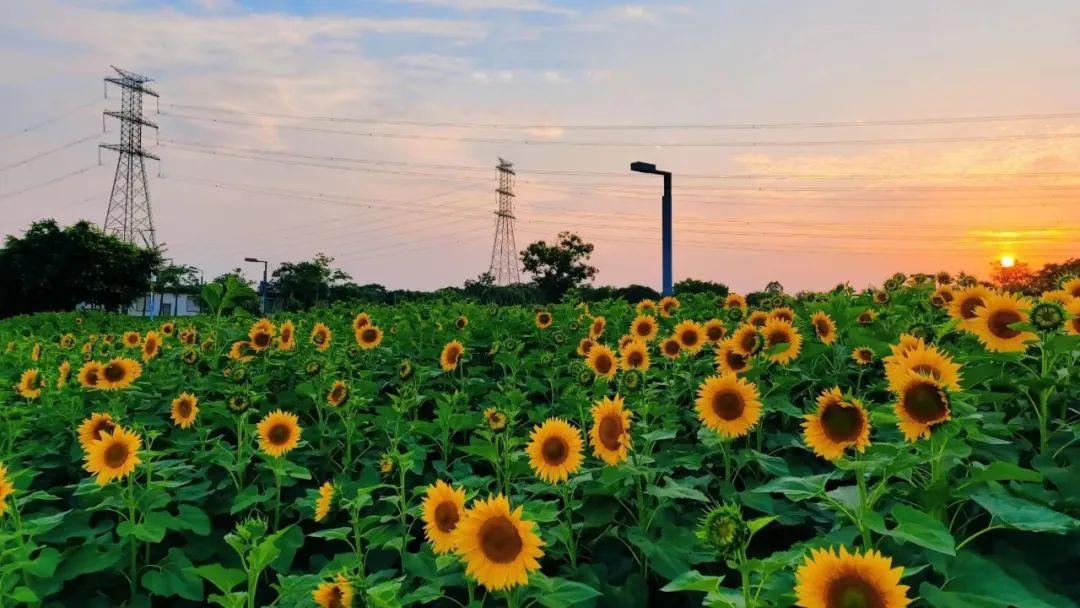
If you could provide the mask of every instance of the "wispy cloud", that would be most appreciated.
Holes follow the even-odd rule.
[[[557,15],[572,16],[577,15],[578,11],[538,0],[405,0],[410,3],[449,7],[464,12],[499,11],[553,14]]]

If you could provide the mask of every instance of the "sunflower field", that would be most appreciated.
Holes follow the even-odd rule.
[[[456,300],[377,307],[332,307],[260,319],[232,309],[230,286],[208,285],[204,316],[154,320],[92,311],[39,314],[0,323],[0,606],[279,606],[635,607],[648,606],[895,608],[910,605],[950,608],[1063,608],[1080,599],[1080,411],[1080,278],[1033,298],[1000,292],[971,278],[942,275],[891,276],[880,289],[788,296],[778,293],[751,307],[740,295],[667,297],[657,302],[563,302],[539,309]]]

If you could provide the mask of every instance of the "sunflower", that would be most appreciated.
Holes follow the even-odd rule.
[[[768,359],[776,363],[785,364],[795,359],[799,354],[802,343],[802,337],[790,322],[777,318],[773,318],[766,323],[761,332],[764,337],[764,348],[768,350]]]
[[[926,346],[925,342],[922,338],[910,333],[905,332],[900,335],[898,344],[889,346],[892,352],[892,356],[887,358],[887,361],[895,357],[904,357],[908,353],[916,349],[923,348]]]
[[[817,336],[822,343],[829,345],[835,341],[837,336],[837,329],[835,323],[828,314],[823,311],[817,311],[811,318],[811,323]]]
[[[71,367],[70,363],[67,361],[63,361],[58,367],[58,375],[56,385],[57,389],[61,389],[65,387],[68,382],[70,377]]]
[[[869,325],[874,321],[878,314],[875,310],[871,309],[866,309],[858,315],[857,322],[862,325]]]
[[[953,299],[949,304],[949,313],[952,318],[962,321],[975,318],[975,310],[979,307],[984,306],[986,297],[987,298],[994,294],[990,289],[978,285],[966,288],[955,294]]]
[[[36,362],[40,360],[41,352],[41,347],[39,343],[35,343],[32,348],[31,353],[31,357],[30,357],[32,361]]]
[[[67,333],[60,337],[59,344],[61,347],[66,349],[74,346],[75,341],[75,337],[72,333]]]
[[[7,498],[14,493],[14,488],[12,483],[7,477],[7,469],[5,465],[0,462],[0,516],[3,516],[8,507]]]
[[[454,488],[442,480],[438,480],[428,487],[422,505],[422,518],[425,524],[424,529],[427,540],[431,543],[433,552],[438,555],[444,555],[454,550],[454,532],[465,512],[465,490],[461,488]]]
[[[507,421],[507,417],[505,413],[494,407],[489,407],[484,410],[483,415],[489,429],[494,432],[502,431],[506,427]]]
[[[724,308],[728,309],[737,308],[744,310],[747,308],[747,303],[745,297],[736,293],[730,293],[725,297],[724,304]]]
[[[731,338],[722,342],[717,349],[715,359],[718,372],[722,373],[740,373],[749,370],[752,366],[750,359],[735,350]]]
[[[959,390],[960,372],[960,365],[953,362],[952,358],[935,347],[919,343],[915,348],[905,351],[903,355],[893,355],[884,359],[886,377],[889,382],[890,389],[897,393],[899,387],[910,372],[931,377],[941,383],[944,388],[955,391]]]
[[[680,308],[681,304],[678,299],[673,296],[665,296],[660,301],[658,305],[658,309],[661,316],[666,318],[671,316],[673,312]]]
[[[144,337],[141,354],[143,361],[148,361],[156,357],[159,351],[161,344],[160,336],[155,331],[148,331]]]
[[[1065,322],[1065,329],[1067,334],[1074,335],[1080,335],[1080,298],[1076,298],[1066,306],[1066,311],[1071,318],[1067,319]]]
[[[318,321],[313,327],[310,337],[310,342],[315,346],[317,351],[322,352],[326,351],[330,346],[332,338],[332,332],[328,326]]]
[[[84,420],[79,426],[77,430],[79,443],[85,451],[89,450],[90,445],[94,442],[102,438],[102,433],[112,433],[117,427],[117,426],[109,413],[92,413],[90,417]]]
[[[41,395],[44,385],[44,381],[38,368],[31,368],[22,372],[17,388],[18,393],[24,398],[30,400],[36,399]]]
[[[710,342],[717,344],[725,337],[727,331],[723,321],[716,318],[712,318],[704,324],[704,331],[706,339]]]
[[[354,318],[352,322],[352,328],[355,333],[372,324],[371,316],[366,312],[359,312]]]
[[[332,406],[338,407],[349,398],[349,389],[345,382],[340,380],[335,380],[327,395],[327,402]]]
[[[960,327],[971,333],[975,334],[988,350],[996,352],[1023,352],[1027,348],[1025,343],[1038,339],[1034,332],[1010,328],[1010,324],[1028,322],[1030,304],[1027,299],[1011,294],[994,294],[984,298],[984,305],[976,308],[974,317],[962,322]]]
[[[873,299],[875,303],[881,304],[885,304],[889,302],[890,298],[889,292],[884,290],[876,290],[873,294]]]
[[[1062,283],[1061,289],[1074,298],[1080,298],[1080,277],[1072,278]]]
[[[454,321],[455,327],[459,330],[463,330],[467,327],[469,322],[468,318],[464,315],[459,315],[455,322]]]
[[[696,353],[700,351],[705,344],[705,337],[704,328],[698,323],[691,320],[684,320],[675,326],[673,332],[673,336],[679,343],[681,348],[691,353]]]
[[[141,461],[138,454],[141,444],[141,437],[137,434],[116,426],[111,432],[102,431],[99,439],[92,442],[86,452],[84,470],[97,475],[96,482],[100,485],[104,485],[115,479],[123,478],[130,474]]]
[[[580,340],[578,346],[576,350],[577,354],[584,357],[588,355],[588,353],[595,344],[595,343],[591,338],[585,337]]]
[[[1064,307],[1069,305],[1075,298],[1066,291],[1062,289],[1058,290],[1043,292],[1040,296],[1040,300],[1044,302],[1051,302],[1059,304]]]
[[[619,338],[617,345],[620,351],[636,339],[633,335],[625,334]]]
[[[795,318],[795,313],[789,306],[782,306],[771,309],[768,314],[769,319],[778,319],[786,321],[789,323],[793,323]]]
[[[747,324],[757,328],[763,327],[769,318],[769,314],[764,311],[757,310],[750,313],[746,320]]]
[[[351,585],[344,575],[338,573],[334,581],[320,583],[312,593],[314,601],[322,608],[349,608],[352,604],[353,594],[353,590]]]
[[[590,324],[589,333],[590,337],[596,340],[602,335],[606,326],[606,319],[602,316],[593,317],[592,323]]]
[[[670,360],[675,360],[680,356],[682,348],[678,340],[671,338],[667,338],[661,342],[660,349],[662,356]]]
[[[82,365],[77,375],[79,384],[84,388],[97,388],[102,376],[104,369],[103,365],[95,361],[89,361]]]
[[[389,475],[394,471],[395,465],[395,461],[390,452],[384,452],[379,459],[379,466],[380,472],[384,475]]]
[[[754,355],[759,352],[764,344],[764,341],[757,327],[751,323],[747,322],[739,327],[734,331],[730,340],[731,346],[736,352],[745,357],[749,357]]]
[[[650,366],[650,358],[647,344],[642,340],[634,340],[621,350],[620,367],[624,370],[636,369],[642,371],[648,370]]]
[[[174,321],[166,321],[159,326],[159,330],[163,335],[171,337],[174,334],[176,325]]]
[[[629,433],[631,412],[624,408],[624,403],[621,396],[617,395],[613,398],[606,397],[594,404],[590,411],[594,422],[589,432],[590,443],[593,449],[593,454],[610,466],[614,466],[628,458],[628,450],[631,442]]]
[[[656,303],[651,299],[643,299],[636,305],[635,310],[638,315],[651,315],[656,313],[657,309]]]
[[[119,357],[111,360],[102,368],[100,376],[95,386],[104,390],[115,390],[127,388],[141,375],[142,371],[141,365],[133,359]]]
[[[658,325],[655,317],[648,315],[638,315],[631,323],[629,333],[633,337],[642,339],[648,341],[652,340],[656,335],[658,331]]]
[[[875,359],[875,353],[868,347],[863,346],[852,349],[851,358],[857,365],[869,365],[873,363]]]
[[[892,568],[892,560],[876,551],[849,553],[845,547],[841,547],[838,554],[832,549],[812,549],[810,555],[796,571],[796,605],[805,608],[904,608],[912,602],[907,596],[908,586],[900,584],[903,568]]]
[[[587,357],[586,362],[590,369],[599,377],[610,379],[614,377],[617,369],[617,362],[614,354],[610,348],[602,344],[596,344],[591,348]]]
[[[250,342],[245,340],[237,341],[232,344],[228,355],[230,359],[241,362],[241,363],[251,361],[254,357],[254,352]]]
[[[534,320],[536,327],[543,329],[549,328],[552,324],[553,319],[551,313],[547,311],[542,310],[535,313]]]
[[[381,344],[383,337],[383,333],[381,329],[374,325],[370,324],[355,332],[355,338],[358,345],[365,350],[370,350],[376,348]]]
[[[296,346],[296,325],[290,320],[286,320],[278,329],[277,345],[276,346],[278,350],[285,351],[293,350]]]
[[[948,395],[939,382],[933,378],[911,372],[895,387],[898,398],[894,406],[894,411],[898,418],[898,427],[910,443],[922,437],[929,437],[932,427],[951,419],[950,401]]]
[[[700,385],[696,404],[699,420],[725,438],[730,439],[746,435],[757,422],[760,416],[761,408],[756,385],[732,373],[710,376]]]
[[[502,494],[483,500],[476,501],[470,510],[466,511],[455,529],[453,543],[465,562],[467,574],[473,577],[488,590],[494,591],[528,583],[528,574],[540,568],[538,559],[543,557],[543,542],[534,530],[535,523],[522,518],[522,507],[512,510],[508,501]]]
[[[932,301],[936,302],[938,301],[942,302],[941,306],[947,305],[955,299],[956,295],[954,290],[948,286],[941,286],[936,289],[931,296]]]
[[[295,448],[299,441],[302,430],[298,423],[298,417],[293,414],[284,412],[280,409],[272,412],[263,418],[257,425],[260,448],[265,454],[275,457],[280,457]]]
[[[463,344],[457,340],[452,340],[445,345],[442,350],[440,356],[440,366],[445,371],[452,371],[456,369],[465,351]]]
[[[843,392],[839,389],[838,385],[831,388],[823,390],[816,399],[816,405],[819,410],[841,402],[845,399]]]
[[[316,505],[314,518],[316,522],[323,520],[329,513],[334,495],[334,487],[332,483],[327,480],[319,489],[319,497],[316,501]]]
[[[806,415],[802,426],[804,430],[804,439],[815,454],[829,460],[834,460],[842,456],[847,447],[854,447],[861,454],[869,444],[870,423],[868,414],[862,404],[857,398],[828,399],[824,405],[819,404],[815,412]],[[833,391],[840,392],[837,387]]]
[[[248,333],[248,339],[251,349],[257,352],[261,352],[268,349],[271,345],[276,329],[272,322],[266,318],[261,318],[252,325]]]
[[[142,339],[139,333],[134,331],[128,331],[123,334],[122,341],[125,346],[129,348],[134,348],[140,346],[142,342]]]
[[[171,418],[176,425],[183,429],[189,428],[194,422],[199,410],[197,406],[198,400],[192,393],[184,392],[171,402]]]
[[[549,418],[543,424],[534,426],[526,452],[530,460],[530,465],[540,479],[553,483],[567,480],[569,475],[579,469],[583,461],[582,450],[582,442],[579,431],[574,427],[560,418]]]
[[[198,338],[198,334],[195,328],[190,325],[180,332],[179,337],[182,343],[189,346],[196,344]]]

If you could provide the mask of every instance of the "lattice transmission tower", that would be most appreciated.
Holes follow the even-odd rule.
[[[101,148],[117,151],[119,156],[105,221],[102,227],[106,233],[115,235],[125,241],[149,248],[157,246],[145,165],[145,158],[161,160],[142,148],[142,127],[157,129],[157,125],[143,118],[143,94],[159,98],[158,94],[145,85],[153,79],[112,66],[119,76],[105,78],[106,92],[110,83],[120,87],[122,91],[120,111],[105,110],[104,117],[112,117],[120,120],[120,144],[101,144]]]
[[[513,164],[500,157],[496,168],[498,172],[497,202],[495,234],[489,271],[494,277],[496,283],[502,285],[520,283],[520,276],[514,232],[513,194],[514,177]]]

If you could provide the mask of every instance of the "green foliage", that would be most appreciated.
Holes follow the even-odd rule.
[[[597,273],[597,269],[586,263],[595,249],[593,244],[584,241],[579,235],[568,232],[560,232],[555,243],[549,244],[543,240],[532,243],[520,252],[523,270],[533,275],[533,284],[543,292],[549,300],[557,300],[570,289],[578,287],[592,279]]]

